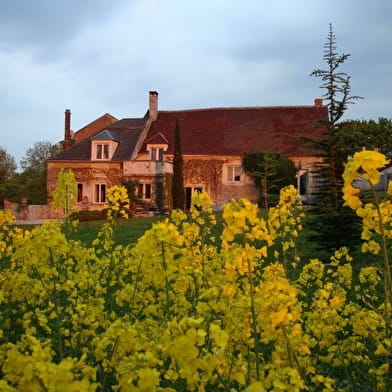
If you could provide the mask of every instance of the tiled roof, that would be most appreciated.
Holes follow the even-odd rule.
[[[112,116],[107,114],[95,120],[75,133],[75,143],[52,159],[53,160],[87,161],[91,159],[91,140],[113,140],[119,143],[119,144],[111,161],[122,161],[130,159],[148,119],[148,111],[145,116],[141,118],[128,118],[117,120]],[[78,138],[77,135],[85,135],[81,138]]]
[[[138,129],[126,130],[120,129],[122,130],[111,130],[116,135],[117,134],[116,140],[120,142],[112,159],[114,161],[122,161],[131,159],[132,154],[136,146],[143,131],[143,129]]]
[[[116,139],[112,131],[108,130],[104,130],[91,137],[91,140],[111,140],[116,141]]]
[[[68,149],[62,152],[52,159],[53,160],[89,161],[91,158],[91,140],[116,140],[119,144],[111,161],[120,161],[129,160],[135,148],[143,129],[118,129],[111,129],[110,131],[106,130],[100,133],[100,135],[110,135],[110,139],[103,139],[93,136],[83,140],[73,145]]]
[[[125,118],[118,121],[108,126],[107,125],[107,129],[139,129],[144,128],[148,119],[148,113],[142,118]]]
[[[107,113],[91,122],[74,133],[73,138],[74,143],[77,143],[86,138],[96,134],[96,133],[109,126],[113,123],[118,121],[117,119],[108,113]]]
[[[168,144],[168,140],[166,138],[162,133],[159,133],[153,136],[148,139],[145,140],[145,143],[148,144]]]
[[[327,106],[283,106],[281,107],[219,108],[172,111],[159,111],[157,120],[152,123],[143,144],[142,151],[146,151],[146,143],[168,143],[168,155],[173,153],[175,123],[178,117],[182,134],[183,148],[183,155],[230,155],[241,156],[245,153],[258,150],[279,152],[288,156],[294,156],[315,155],[316,151],[303,146],[302,136],[322,137],[325,128],[319,120],[328,120]],[[91,140],[116,140],[119,144],[112,160],[117,161],[130,160],[148,120],[148,111],[143,118],[127,118],[111,123],[103,123],[101,128],[97,130],[98,120],[91,123],[95,127],[93,132],[87,127],[82,128],[78,133],[83,130],[88,137],[76,142],[71,147],[57,155],[53,160],[71,160],[89,161],[91,156]]]
[[[242,155],[247,152],[258,150],[273,151],[290,156],[314,155],[315,151],[303,147],[301,136],[307,136],[322,137],[325,128],[320,123],[320,119],[327,120],[327,107],[305,106],[291,106],[287,107],[220,108],[176,111],[159,111],[157,120],[152,123],[146,141],[161,132],[169,142],[168,154],[173,153],[174,132],[176,120],[178,118],[182,134],[183,148],[183,154],[232,155]],[[145,143],[142,150],[146,148]]]

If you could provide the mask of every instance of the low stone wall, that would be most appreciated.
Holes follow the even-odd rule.
[[[13,215],[14,215],[16,219],[19,219],[19,203],[11,202],[5,199],[4,202],[4,207],[5,209],[9,209]]]
[[[26,220],[47,219],[51,218],[50,217],[50,207],[47,205],[29,205],[27,209],[27,213]]]
[[[29,220],[46,219],[50,219],[50,205],[28,205],[25,203],[19,203],[11,202],[7,200],[4,200],[4,208],[9,209],[17,220]]]

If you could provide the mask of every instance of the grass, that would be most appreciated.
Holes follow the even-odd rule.
[[[135,242],[157,221],[164,219],[164,216],[154,216],[152,217],[134,217],[127,219],[118,219],[114,228],[114,240],[117,245],[127,245]],[[87,246],[91,246],[93,240],[96,239],[97,235],[105,221],[101,220],[99,221],[94,221],[80,222],[79,227],[76,233],[70,233],[70,239],[79,240]]]
[[[166,218],[166,216],[158,216],[149,217],[133,217],[129,219],[121,219],[117,220],[114,230],[114,240],[117,245],[127,245],[136,242],[137,239],[143,235],[145,231],[151,228],[154,223]],[[316,258],[324,261],[328,261],[330,255],[326,256],[326,253],[317,250],[315,244],[307,240],[307,235],[310,230],[305,223],[304,230],[300,232],[297,244],[301,259],[305,261]],[[99,221],[94,221],[80,222],[78,232],[70,234],[70,238],[80,241],[87,246],[91,246],[92,241],[96,238],[97,234],[105,221],[101,220]],[[220,236],[222,232],[223,224],[222,212],[216,212],[217,224],[213,227],[211,235],[216,238],[215,245],[220,246]]]
[[[166,218],[166,216],[157,216],[148,217],[134,217],[127,219],[118,219],[114,228],[114,240],[117,245],[126,245],[134,243],[156,222]],[[308,226],[305,218],[304,224],[304,228],[297,239],[297,250],[302,261],[306,262],[312,259],[318,258],[325,262],[329,262],[329,257],[333,254],[317,249],[316,244],[308,240],[308,235],[311,231],[311,227]],[[97,221],[90,221],[80,222],[77,232],[72,232],[68,235],[70,239],[81,241],[85,246],[90,247],[105,221],[99,220]],[[220,236],[222,232],[223,221],[221,212],[216,212],[217,224],[213,229],[211,235],[216,237],[215,245],[220,246]],[[371,255],[361,253],[359,249],[351,249],[350,252],[360,265],[366,264],[368,259],[372,259]],[[25,230],[31,230],[35,225],[23,225],[19,226]]]

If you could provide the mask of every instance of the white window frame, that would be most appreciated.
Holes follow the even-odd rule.
[[[163,148],[157,147],[153,147],[151,148],[150,159],[153,161],[162,161],[163,159]]]
[[[139,183],[137,191],[138,197],[142,199],[143,200],[151,200],[152,198],[152,184],[150,183]],[[147,197],[147,188],[149,188],[149,197]],[[141,188],[142,192],[138,192]]]
[[[97,143],[96,146],[96,159],[99,160],[108,160],[109,158],[109,147],[110,149],[109,143]]]
[[[147,146],[147,150],[149,155],[149,159],[153,161],[157,161],[159,162],[163,161],[163,154],[166,150],[167,152],[168,145],[166,144],[148,144]]]
[[[92,142],[91,151],[91,160],[100,161],[106,161],[110,160],[113,156],[116,149],[118,143],[114,141],[109,141],[95,140]]]
[[[233,164],[235,165],[227,165],[225,171],[226,181],[229,183],[241,183],[243,175],[243,169],[241,165],[237,165]],[[240,171],[237,174],[236,171]]]
[[[206,190],[206,186],[200,185],[186,185],[184,188],[185,194],[185,198],[186,206],[185,206],[187,209],[191,207],[191,201],[194,193],[197,192],[203,192],[203,190]],[[190,194],[188,196],[188,190],[190,190]]]
[[[94,183],[93,188],[93,200],[95,204],[105,204],[107,201],[106,197],[108,188],[106,183]],[[104,196],[102,199],[102,189],[104,186]],[[98,188],[98,193],[97,190],[97,186]]]

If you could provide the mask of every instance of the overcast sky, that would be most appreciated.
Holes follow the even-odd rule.
[[[365,98],[348,108],[346,118],[365,119],[392,118],[392,43],[392,0],[193,0],[32,0],[0,0],[0,103],[1,137],[0,143],[18,162],[36,141],[58,142],[64,136],[64,109],[72,109],[71,128],[75,131],[107,112],[118,118],[143,116],[148,108],[148,90],[159,91],[159,109],[166,110],[213,107],[244,106],[307,105],[323,94],[320,79],[309,76],[314,68],[325,68],[323,53],[330,22],[334,28],[338,53],[352,54],[341,69],[351,76],[351,93]]]

